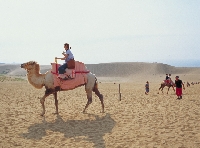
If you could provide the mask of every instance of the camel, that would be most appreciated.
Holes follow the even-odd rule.
[[[170,87],[172,87],[175,93],[174,85],[175,85],[173,81],[171,79],[171,83],[168,83],[162,82],[160,88],[158,89],[162,91],[163,94],[163,89],[166,85],[168,87],[167,94],[168,94]],[[158,93],[159,95],[159,92]]]
[[[40,72],[40,68],[39,64],[35,61],[29,61],[29,62],[21,64],[21,68],[25,69],[27,72],[27,78],[29,83],[33,86],[38,89],[40,89],[44,87],[46,88],[44,96],[41,98],[40,99],[40,103],[42,104],[42,108],[43,110],[41,114],[42,117],[45,113],[45,104],[44,106],[45,98],[48,96],[52,94],[54,95],[56,111],[55,114],[58,114],[58,105],[57,92],[60,91],[66,91],[70,89],[63,90],[58,87],[54,87],[54,83],[53,74],[51,71],[47,71],[45,74],[41,74]],[[90,72],[86,74],[87,78],[87,83],[75,87],[74,89],[81,86],[85,85],[85,90],[87,95],[87,99],[88,99],[85,107],[83,111],[84,114],[89,105],[90,104],[92,103],[92,90],[98,96],[101,102],[102,108],[102,112],[104,112],[104,107],[103,96],[99,91],[97,85],[98,87],[97,79],[95,75]]]
[[[187,87],[190,87],[190,83],[188,81],[187,83]]]

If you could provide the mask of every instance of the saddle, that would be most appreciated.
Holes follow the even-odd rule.
[[[164,80],[165,83],[168,84],[170,83],[170,80]]]
[[[65,75],[67,79],[74,79],[76,75],[75,74],[75,69],[70,69],[66,68],[64,75]]]
[[[166,80],[162,81],[166,84],[170,84],[173,85],[175,83],[173,81],[168,79],[169,80]]]
[[[84,63],[77,61],[75,61],[75,68],[73,69],[68,69],[68,68],[64,71],[66,71],[64,75],[65,75],[70,79],[65,80],[59,79],[58,76],[58,67],[61,65],[56,63],[51,63],[52,67],[51,73],[53,74],[54,83],[54,87],[58,87],[62,90],[66,90],[73,89],[81,85],[85,85],[83,84],[87,83],[87,73],[89,73],[89,72],[86,68]]]

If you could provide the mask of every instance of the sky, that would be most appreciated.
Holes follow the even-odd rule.
[[[154,62],[163,63],[175,66],[191,66],[200,67],[200,61],[199,57],[200,53],[200,0],[120,0],[29,0],[0,0],[0,62],[9,63],[23,63],[33,60],[42,65],[49,65],[53,62],[55,57],[61,57],[64,50],[63,45],[66,42],[70,44],[72,53],[74,54],[75,60],[80,61],[86,64],[92,64],[116,62]],[[58,63],[63,63],[64,61],[59,60]]]

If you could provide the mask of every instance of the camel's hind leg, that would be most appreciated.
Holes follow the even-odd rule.
[[[92,91],[95,92],[95,93],[99,98],[101,102],[102,108],[102,112],[104,112],[104,106],[103,99],[103,95],[101,94],[100,93],[97,86],[97,80],[95,76],[91,74],[89,74],[88,77],[88,82],[85,87],[85,90],[87,94],[87,98],[88,100],[86,105],[83,111],[84,112],[85,112],[89,105],[90,104],[92,103]]]
[[[88,99],[87,103],[83,111],[84,114],[89,105],[90,104],[92,103],[92,91],[88,91],[86,90],[87,95],[87,99]]]
[[[167,94],[168,94],[170,87],[168,87]]]
[[[101,94],[100,93],[98,89],[97,82],[95,82],[95,85],[93,90],[95,93],[99,98],[101,102],[102,107],[102,111],[104,114],[104,108],[103,95]]]

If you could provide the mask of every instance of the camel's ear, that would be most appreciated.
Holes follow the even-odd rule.
[[[33,60],[31,64],[33,65],[36,64],[35,60],[34,62]]]
[[[33,65],[37,63],[34,61],[30,61],[26,64],[31,65]]]

